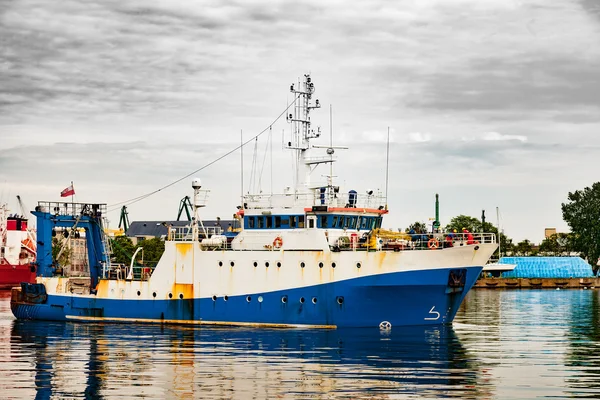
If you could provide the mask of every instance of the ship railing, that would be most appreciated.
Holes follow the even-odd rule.
[[[107,214],[107,204],[87,203],[61,202],[39,201],[37,206],[35,207],[35,211],[42,212],[46,212],[55,215],[77,216],[82,215],[92,216],[99,218]]]
[[[359,208],[382,209],[386,205],[385,196],[378,193],[368,194],[333,193],[325,192],[322,196],[318,189],[311,193],[266,194],[249,195],[244,196],[245,207],[251,209],[270,209],[276,207],[285,208],[322,206],[346,208]]]
[[[149,279],[153,272],[156,266],[151,264],[141,265],[137,264],[133,266],[132,271],[130,271],[130,266],[123,264],[118,264],[110,266],[112,267],[107,270],[106,278],[112,280],[122,280],[145,281]]]
[[[338,238],[338,245],[341,250],[363,249],[388,251],[415,250],[435,250],[472,245],[497,243],[495,234],[491,233],[431,233],[417,234],[399,233],[395,235],[385,235],[379,236],[375,235],[367,237],[366,240],[357,240],[355,244],[352,240],[342,240],[340,246]]]
[[[190,224],[190,226],[176,227],[169,227],[167,235],[165,240],[180,241],[194,241],[193,232],[193,228]],[[211,238],[216,235],[222,235],[224,231],[221,226],[205,226],[204,229],[200,226],[198,228],[198,240],[206,239],[207,238]]]

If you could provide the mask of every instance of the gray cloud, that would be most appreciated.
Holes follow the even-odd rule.
[[[478,212],[481,204],[506,203],[506,214],[515,216],[509,228],[514,236],[540,238],[545,224],[561,226],[559,204],[562,194],[593,182],[595,162],[600,152],[598,101],[593,97],[600,87],[596,72],[600,57],[598,21],[594,2],[528,0],[523,2],[460,0],[408,1],[397,5],[382,1],[361,2],[177,1],[94,1],[0,0],[0,180],[37,198],[55,195],[57,188],[74,179],[80,193],[114,202],[146,193],[188,173],[238,144],[241,128],[246,139],[265,128],[290,100],[288,85],[310,70],[322,104],[333,104],[334,143],[350,146],[335,167],[343,181],[356,188],[383,183],[386,126],[393,128],[392,157],[395,176],[393,208],[402,210],[388,218],[395,225],[430,212],[422,200],[442,188],[446,199],[458,202],[451,212]],[[215,192],[215,212],[226,216],[235,205],[239,188],[236,156],[200,174]],[[187,181],[136,206],[143,219],[175,207],[180,195],[189,193]],[[280,150],[281,132],[289,136],[289,126],[283,122],[273,125],[275,156],[274,187],[289,185],[289,156]],[[525,210],[514,198],[538,199],[543,192],[542,205]],[[314,113],[313,122],[328,131],[327,110]],[[252,152],[251,145],[246,154],[248,164]]]

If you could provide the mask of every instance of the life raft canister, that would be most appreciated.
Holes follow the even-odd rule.
[[[437,239],[433,238],[429,240],[427,245],[429,249],[435,249],[439,248],[439,241]]]

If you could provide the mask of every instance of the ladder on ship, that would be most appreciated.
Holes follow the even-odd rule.
[[[105,261],[103,268],[102,275],[104,279],[106,279],[107,271],[111,271],[111,262],[112,248],[110,239],[102,227],[101,227],[100,231],[101,233],[103,245],[103,254]],[[101,222],[103,225],[108,227],[108,219],[105,217],[103,217]]]

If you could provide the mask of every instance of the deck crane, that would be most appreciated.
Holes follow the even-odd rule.
[[[27,215],[26,208],[19,194],[16,196],[21,212],[21,216],[25,218],[27,218]]]
[[[183,211],[185,210],[186,216],[187,216],[187,220],[190,221],[192,220],[190,210],[194,210],[193,209],[189,196],[185,196],[185,197],[181,199],[177,219],[177,221],[179,221]]]
[[[120,230],[122,226],[123,232],[127,232],[128,229],[130,225],[127,208],[124,204],[121,209],[120,219],[118,227]]]

